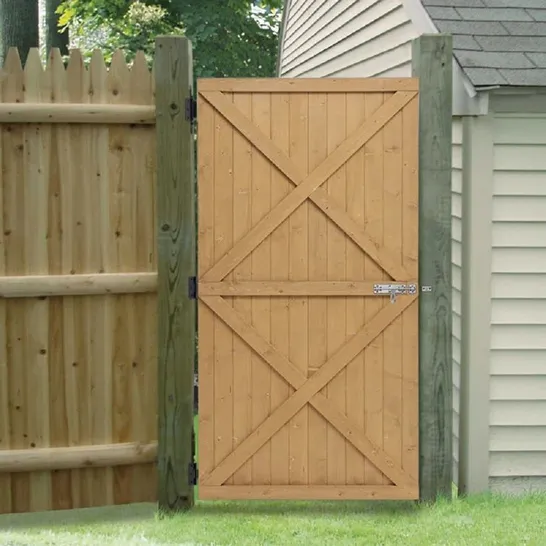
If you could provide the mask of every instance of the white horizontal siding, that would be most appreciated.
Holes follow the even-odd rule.
[[[411,76],[412,72],[412,67],[411,60],[404,61],[400,60],[400,64],[390,67],[383,69],[375,75],[378,77],[383,77],[402,78]]]
[[[492,318],[491,341],[491,349],[506,349],[510,350],[519,349],[525,350],[530,349],[538,350],[536,349],[546,350],[546,324],[496,324],[494,315]]]
[[[503,171],[523,171],[527,170],[534,171],[542,171],[546,170],[546,155],[544,155],[544,145],[528,145],[528,146],[517,144],[510,145],[508,144],[495,144],[494,159],[494,165],[496,170]]]
[[[490,477],[531,476],[546,476],[546,458],[543,452],[526,452],[521,450],[517,452],[491,452],[490,457]]]
[[[506,376],[500,375],[492,375],[490,383],[490,400],[501,400],[513,401],[524,400],[546,400],[546,375],[533,376],[525,375],[510,375]]]
[[[546,247],[527,247],[523,248],[505,247],[495,248],[492,259],[492,267],[493,273],[520,273],[524,274],[533,273],[546,273]]]
[[[528,480],[546,477],[546,117],[497,114],[494,120],[494,187],[492,221],[491,355],[490,370],[490,469],[491,487],[496,490],[518,489],[512,480]]]
[[[494,179],[494,192],[497,197],[503,196],[546,197],[546,179],[543,171],[509,170],[506,171],[496,171]]]
[[[384,77],[409,77],[411,73],[411,40],[418,36],[402,5],[402,0],[375,0],[364,2],[360,0],[293,0],[285,24],[280,71],[281,77],[368,77],[380,75]]]
[[[496,273],[492,275],[492,298],[498,298],[521,299],[546,298],[546,284],[544,274],[508,273]]]
[[[309,11],[298,28],[297,19],[294,24],[294,30],[287,35],[284,44],[284,60],[286,69],[290,70],[291,66],[306,62],[331,50],[334,54],[328,58],[333,58],[339,49],[341,44],[346,44],[348,49],[354,48],[358,43],[359,34],[365,29],[372,29],[381,32],[384,18],[392,12],[399,10],[401,4],[400,0],[377,0],[371,4],[352,0],[338,0],[332,8],[327,10],[315,9],[309,18]],[[407,18],[399,20],[399,24],[407,23]],[[399,25],[395,24],[387,26],[387,30]],[[329,3],[324,3],[321,7],[326,7]]]
[[[531,426],[527,427],[507,426],[500,427],[492,426],[490,432],[490,450],[496,452],[502,452],[523,451],[527,452],[542,451],[546,451],[546,426]]]
[[[494,299],[492,302],[492,323],[495,325],[541,325],[546,324],[546,299]]]
[[[323,36],[325,27],[330,29],[330,34],[332,27],[336,25],[336,20],[343,16],[342,22],[348,16],[353,16],[363,10],[361,0],[352,0],[341,2],[338,0],[291,0],[291,9],[285,33],[285,43],[284,47],[288,52],[297,51],[306,38],[312,38],[313,34]],[[311,12],[307,9],[311,3],[314,8]]]
[[[491,426],[546,426],[546,401],[542,400],[521,400],[517,401],[505,400],[496,400],[490,402],[490,422]]]
[[[452,273],[453,280],[452,299],[452,334],[453,388],[453,472],[454,482],[458,485],[459,442],[460,391],[461,361],[461,341],[462,337],[461,326],[461,305],[462,295],[461,291],[462,261],[462,138],[462,122],[460,118],[453,118],[452,137]]]
[[[492,234],[493,247],[530,247],[534,248],[541,247],[544,243],[546,236],[546,222],[521,221],[519,222],[505,222],[499,221],[493,223]],[[497,205],[494,198],[493,209]]]
[[[491,350],[491,363],[490,370],[493,375],[541,375],[546,374],[546,350],[535,350],[527,349],[525,350]]]

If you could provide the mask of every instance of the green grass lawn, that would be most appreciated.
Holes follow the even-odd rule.
[[[346,502],[199,502],[191,512],[167,518],[157,517],[154,505],[141,505],[38,514],[0,516],[0,544],[12,546],[77,545],[187,545],[277,545],[281,546],[298,545],[474,545],[478,546],[497,545],[546,545],[546,496],[530,496],[517,499],[484,496],[469,499],[438,503],[433,506],[418,506],[414,503]]]
[[[281,546],[304,545],[428,546],[453,545],[499,546],[546,545],[546,494],[515,498],[488,496],[439,502],[433,505],[418,505],[412,502],[287,502],[283,501],[227,502],[198,502],[192,511],[171,517],[158,517],[155,506],[150,504],[34,514],[0,516],[0,545],[18,546],[73,545],[121,546],[125,545],[244,546],[277,545]]]

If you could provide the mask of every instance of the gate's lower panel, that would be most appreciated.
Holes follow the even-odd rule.
[[[418,488],[403,488],[391,485],[383,486],[332,486],[328,485],[320,486],[287,485],[273,486],[228,486],[199,486],[198,497],[202,500],[325,500],[417,500],[419,496]]]

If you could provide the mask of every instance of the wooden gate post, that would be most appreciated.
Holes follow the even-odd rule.
[[[193,425],[193,387],[196,334],[196,301],[189,296],[189,279],[196,275],[195,202],[193,139],[191,128],[191,101],[189,117],[186,108],[186,100],[192,97],[192,50],[190,41],[182,37],[165,36],[156,38],[155,60],[157,157],[157,235],[158,271],[158,490],[159,508],[164,511],[185,510],[192,507],[194,502],[193,485],[189,475],[193,459],[192,439]]]
[[[452,137],[452,37],[445,35],[423,35],[413,41],[413,75],[419,78],[419,280],[421,287],[431,286],[431,291],[421,291],[419,309],[419,355],[420,489],[420,500],[432,501],[441,496],[452,498],[452,447],[452,302],[451,253],[452,222],[451,215]]]

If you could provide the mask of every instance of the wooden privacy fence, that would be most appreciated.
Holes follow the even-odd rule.
[[[22,69],[16,50],[10,51],[0,75],[0,463],[0,512],[20,512],[157,500],[163,510],[187,509],[193,505],[195,469],[192,441],[196,308],[199,299],[200,441],[199,481],[202,498],[433,498],[451,494],[451,280],[450,276],[451,38],[425,35],[414,43],[414,80],[315,80],[314,85],[296,80],[203,80],[199,98],[199,273],[196,258],[192,62],[190,41],[179,37],[158,37],[153,78],[141,52],[130,67],[117,51],[108,70],[99,52],[86,67],[79,51],[72,52],[66,68],[55,50],[44,68],[35,49]],[[405,286],[391,302],[376,285],[393,281]]]
[[[58,52],[53,50],[44,69],[36,49],[31,51],[23,71],[17,51],[11,48],[0,76],[0,206],[2,213],[0,241],[0,512],[19,512],[156,500],[157,382],[155,184],[156,176],[154,82],[142,53],[129,68],[122,54],[117,52],[108,71],[98,51],[86,69],[80,51],[72,51],[66,69]]]

